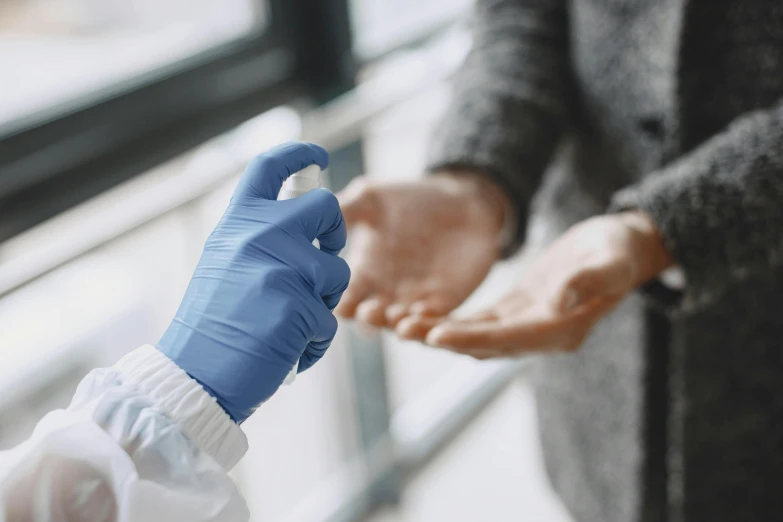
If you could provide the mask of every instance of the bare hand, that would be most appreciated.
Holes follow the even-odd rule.
[[[475,175],[451,175],[441,174],[415,182],[381,184],[362,178],[355,181],[338,196],[351,236],[347,259],[352,271],[352,280],[335,313],[376,326],[393,327],[406,316],[443,316],[452,311],[480,284],[499,255],[499,235],[503,220],[506,201],[497,188]]]
[[[669,267],[673,262],[653,224],[645,215],[636,211],[622,214],[599,216],[575,225],[548,248],[527,268],[521,281],[511,293],[490,309],[463,319],[409,318],[398,326],[398,331],[427,332],[425,342],[482,359],[517,355],[529,352],[570,351],[578,348],[595,324],[631,291]]]

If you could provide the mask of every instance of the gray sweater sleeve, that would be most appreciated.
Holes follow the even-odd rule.
[[[554,152],[567,120],[571,81],[570,64],[568,54],[568,22],[565,0],[477,0],[473,22],[473,47],[454,82],[452,103],[433,138],[429,166],[430,171],[446,169],[470,170],[492,177],[506,192],[513,202],[517,215],[516,234],[512,251],[523,243],[529,203]]]
[[[685,273],[687,284],[683,294],[672,296],[668,304],[690,309],[703,306],[718,298],[724,289],[748,277],[761,274],[783,264],[783,100],[771,108],[742,115],[721,132],[658,172],[652,174],[639,184],[623,190],[614,196],[613,210],[641,209],[652,217],[672,254]],[[661,288],[653,285],[647,289],[659,296],[664,295]]]

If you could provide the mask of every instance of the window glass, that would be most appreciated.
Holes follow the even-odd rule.
[[[167,66],[216,46],[259,31],[264,25],[264,16],[257,0],[49,0],[3,0],[0,4],[0,70],[2,74],[2,95],[0,99],[0,126],[23,117],[73,100]]]
[[[350,0],[355,51],[361,56],[375,56],[410,39],[426,35],[432,27],[454,18],[468,11],[474,0]]]

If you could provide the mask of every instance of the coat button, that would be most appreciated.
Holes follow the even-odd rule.
[[[638,128],[645,134],[651,138],[659,141],[664,138],[664,125],[661,117],[655,116],[646,116],[638,119],[637,122]]]

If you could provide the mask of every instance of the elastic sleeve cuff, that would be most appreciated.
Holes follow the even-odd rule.
[[[176,422],[185,434],[224,468],[228,471],[238,463],[247,451],[248,447],[247,438],[238,425],[232,421],[216,400],[205,391],[202,386],[152,345],[145,345],[124,356],[114,367],[127,384],[135,387],[155,401],[169,418]]]

